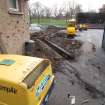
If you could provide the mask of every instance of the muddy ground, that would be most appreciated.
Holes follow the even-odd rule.
[[[68,38],[67,38],[65,33],[59,33],[59,30],[54,29],[54,30],[51,29],[44,32],[37,33],[31,37],[35,42],[33,56],[41,57],[50,59],[52,62],[53,71],[55,75],[55,79],[56,81],[55,86],[51,95],[49,99],[48,105],[71,105],[71,96],[75,96],[76,100],[76,101],[75,105],[105,105],[105,95],[104,90],[105,92],[104,80],[105,82],[104,76],[105,78],[104,72],[105,58],[103,50],[98,48],[99,49],[97,52],[97,50],[94,43],[90,43],[89,41],[81,41],[79,37],[79,41],[77,37],[76,40]],[[43,41],[43,39],[46,39],[54,43],[64,49],[71,54],[75,55],[75,58],[79,58],[77,59],[67,60]],[[80,33],[83,34],[83,33],[84,32]]]

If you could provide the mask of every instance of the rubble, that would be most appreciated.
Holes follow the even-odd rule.
[[[36,57],[44,58],[49,59],[51,60],[53,68],[55,69],[53,69],[55,73],[56,71],[55,67],[56,69],[59,65],[59,62],[64,59],[64,58],[52,49],[45,43],[39,39],[36,39],[35,42],[33,55]]]
[[[74,58],[79,56],[81,54],[80,50],[81,44],[82,46],[82,41],[77,40],[69,38],[68,39],[66,34],[57,33],[53,35],[53,38],[51,34],[51,37],[49,37],[46,39],[57,45],[66,51],[72,56],[74,56]]]
[[[61,47],[59,48],[65,50],[65,52],[67,52],[71,57],[71,59],[75,58],[79,56],[80,56],[81,53],[80,48],[82,44],[82,41],[73,39],[67,38],[67,34],[65,34],[61,32],[59,33],[60,32],[56,29],[48,29],[47,32],[42,32],[36,33],[33,35],[31,35],[31,39],[37,40],[36,39],[44,40],[45,41],[46,40],[50,42],[48,43],[53,43],[53,45],[56,44],[54,45]]]
[[[46,43],[55,50],[57,51],[55,52],[57,52],[65,58],[68,59],[75,59],[75,58],[74,54],[72,54],[68,52],[64,49],[51,42],[47,40],[44,40],[45,44]]]

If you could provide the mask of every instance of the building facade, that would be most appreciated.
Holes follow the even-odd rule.
[[[24,52],[24,46],[25,42],[29,40],[30,39],[29,30],[28,32],[29,26],[28,9],[28,0],[0,0],[0,49],[1,49],[3,53],[16,54],[23,54]]]

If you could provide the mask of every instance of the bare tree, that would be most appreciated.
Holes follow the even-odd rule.
[[[50,18],[52,13],[52,10],[50,8],[46,7],[45,7],[44,11],[45,9],[45,14],[46,18]]]
[[[78,5],[75,1],[76,0],[71,0],[73,1],[69,1],[64,4],[64,9],[65,7],[64,11],[65,9],[65,14],[66,22],[68,22],[68,20],[75,17],[78,12],[82,11],[81,6],[82,5]]]
[[[73,8],[70,0],[68,3],[67,1],[64,5],[65,10],[65,14],[66,22],[70,19],[73,14]]]
[[[35,8],[34,9],[29,11],[32,13],[30,13],[33,18],[37,18],[37,12]]]
[[[39,2],[35,2],[33,5],[33,16],[37,17],[38,21],[39,24],[40,22],[40,16],[41,18],[43,11],[42,13],[43,9],[42,7],[44,6]]]
[[[77,4],[79,5],[76,5],[75,10],[75,14],[82,12],[81,5]]]
[[[58,13],[58,9],[57,5],[54,5],[53,14],[55,18],[57,17]]]
[[[60,17],[64,18],[65,17],[67,23],[67,19],[68,21],[69,19],[74,17],[79,12],[81,12],[81,5],[79,5],[74,1],[76,0],[72,0],[64,3],[63,4],[59,9],[57,5],[52,6],[55,8],[52,9],[43,5],[39,2],[34,2],[36,3],[32,4],[31,11],[31,16],[35,18],[37,18],[38,22],[39,23],[40,23],[40,19],[41,17],[45,17],[50,18],[52,16],[54,16],[56,18],[62,18]]]
[[[56,17],[60,18],[63,18],[65,9],[62,7],[61,6],[58,10],[58,16]]]
[[[29,16],[29,24],[31,24],[32,20],[32,15],[31,10],[32,9],[28,8]]]

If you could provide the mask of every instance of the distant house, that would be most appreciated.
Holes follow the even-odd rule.
[[[100,14],[101,13],[105,13],[105,4],[103,4],[102,8],[99,9]]]
[[[28,13],[28,0],[0,0],[0,50],[1,48],[4,53],[20,54],[24,53],[24,43],[30,39],[28,28],[29,28],[28,26],[29,22]]]

